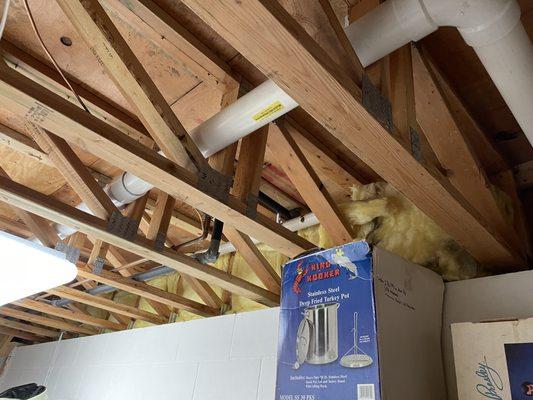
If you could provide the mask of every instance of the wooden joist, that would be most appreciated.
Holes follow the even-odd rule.
[[[118,330],[122,330],[126,328],[125,325],[102,319],[80,312],[53,306],[49,304],[29,299],[28,298],[14,302],[15,305],[61,318],[73,321],[103,329]]]
[[[70,90],[66,85],[63,79],[55,69],[50,67],[3,39],[0,45],[0,53],[9,66],[25,76],[50,90],[79,107],[80,106]],[[141,122],[133,118],[116,105],[105,101],[88,90],[82,85],[77,84],[72,78],[70,82],[76,92],[82,99],[91,114],[123,132],[135,140],[153,149],[154,142],[151,138]]]
[[[80,326],[61,320],[47,317],[43,315],[39,315],[20,310],[12,307],[2,306],[0,309],[0,315],[2,315],[22,320],[36,324],[53,328],[74,333],[78,333],[87,335],[91,335],[97,333],[95,329],[90,327]]]
[[[65,179],[92,212],[97,216],[101,218],[107,218],[114,212],[119,212],[117,208],[76,154],[65,140],[54,135],[46,131],[33,123],[27,123],[26,126],[27,131],[33,138],[39,146],[48,156],[54,165],[65,178]]]
[[[132,13],[149,28],[153,30],[172,46],[177,49],[182,53],[184,61],[191,70],[203,81],[214,87],[226,92],[237,85],[230,68],[210,49],[201,42],[162,9],[152,0],[105,0],[101,3],[108,7],[120,13]]]
[[[192,168],[206,165],[205,159],[180,122],[140,62],[128,46],[125,40],[97,0],[58,0],[59,5],[72,24],[77,30],[99,62],[113,80],[123,95],[135,109],[142,122],[166,157],[180,165]]]
[[[291,133],[296,130],[289,124],[271,124],[270,131],[271,139],[268,144],[272,154],[276,156],[279,163],[300,194],[317,217],[335,245],[339,245],[347,243],[351,241],[353,236],[349,227],[337,206],[294,140]]]
[[[233,189],[233,194],[243,202],[249,209],[251,213],[257,211],[257,198],[261,181],[261,175],[268,136],[269,127],[266,126],[242,139],[239,155],[239,160],[236,168]],[[232,227],[225,227],[224,232],[229,241],[230,241],[265,287],[275,293],[280,293],[280,277],[260,251],[249,236],[240,232]]]
[[[129,278],[107,271],[102,271],[102,273],[97,275],[84,268],[80,268],[78,274],[82,277],[115,287],[115,288],[153,300],[176,309],[182,309],[203,316],[211,316],[219,314],[219,310],[175,294],[162,290],[143,282],[139,282]]]
[[[87,151],[117,166],[132,173],[174,197],[193,205],[202,211],[225,222],[230,223],[240,231],[251,236],[288,256],[294,256],[313,247],[312,244],[259,213],[254,219],[246,215],[245,207],[234,197],[230,195],[225,202],[218,201],[212,194],[198,188],[199,177],[133,140],[119,131],[14,71],[0,65],[0,104],[10,108],[13,112],[25,115],[27,119]]]
[[[59,337],[59,332],[55,330],[52,330],[25,323],[24,323],[9,319],[0,317],[0,326],[1,326],[26,332],[45,337],[54,338],[54,339]]]
[[[39,343],[44,341],[46,340],[42,337],[26,332],[21,330],[0,326],[0,334],[8,335],[14,337],[21,339],[22,339],[35,343]]]
[[[44,246],[49,247],[54,247],[60,239],[57,234],[46,220],[37,215],[35,215],[30,212],[23,210],[12,204],[11,205],[15,215],[17,215]],[[0,176],[2,177],[9,178],[8,174],[0,166]]]
[[[115,301],[99,296],[95,296],[85,292],[63,286],[48,290],[48,292],[59,297],[72,300],[76,302],[102,309],[112,313],[122,315],[131,318],[141,320],[155,324],[159,324],[167,322],[166,318],[157,315],[134,307],[119,303]]]
[[[484,219],[438,171],[428,171],[377,122],[361,104],[359,87],[331,66],[331,60],[302,29],[277,3],[258,0],[249,0],[245,2],[228,2],[221,0],[183,0],[185,4],[251,62],[274,81],[331,134],[383,178],[394,186],[438,224],[482,263],[493,268],[507,271],[524,267],[525,261],[509,244],[503,233],[495,231]],[[269,36],[267,41],[264,36],[266,31]]]
[[[447,171],[451,183],[493,228],[504,236],[510,248],[514,249],[519,254],[525,254],[512,224],[506,220],[490,188],[490,182],[466,138],[460,129],[440,92],[440,87],[434,79],[428,67],[429,60],[424,60],[415,47],[412,53],[416,111],[417,119],[436,156],[441,164]]]

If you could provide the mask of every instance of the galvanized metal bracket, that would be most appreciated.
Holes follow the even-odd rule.
[[[132,219],[121,214],[120,211],[115,210],[110,216],[108,220],[107,227],[107,231],[128,240],[132,241],[136,236],[139,225],[139,221]]]
[[[362,82],[362,105],[390,134],[393,130],[392,109],[390,101],[382,95],[380,91],[375,87],[370,79],[367,75],[363,75]]]
[[[80,249],[73,246],[67,245],[66,243],[62,242],[58,242],[55,247],[55,249],[66,254],[66,260],[71,262],[72,263],[76,264],[78,261],[81,253]]]
[[[98,255],[94,261],[93,260],[92,267],[92,272],[97,275],[100,275],[102,271],[105,264],[105,259],[99,256]]]
[[[258,215],[257,214],[258,197],[251,193],[248,193],[247,197],[246,210],[246,215],[250,218],[254,218]]]
[[[168,323],[175,323],[177,321],[178,315],[175,311],[172,311],[170,314]]]
[[[158,232],[155,239],[154,248],[156,251],[161,252],[165,247],[166,238],[167,236],[165,232]]]
[[[410,138],[412,155],[414,156],[417,161],[422,162],[423,162],[422,150],[421,149],[420,136],[416,130],[412,127],[409,128],[410,134]]]
[[[228,199],[230,190],[232,183],[232,178],[228,177],[212,168],[208,164],[208,166],[200,168],[198,174],[198,189],[220,201],[224,202]]]

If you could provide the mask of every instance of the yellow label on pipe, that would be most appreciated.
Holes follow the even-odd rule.
[[[277,100],[259,112],[252,116],[253,119],[257,122],[258,122],[271,116],[284,108],[284,105],[280,102],[282,101]]]

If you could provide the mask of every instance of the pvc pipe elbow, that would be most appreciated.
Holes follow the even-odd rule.
[[[437,29],[437,24],[432,20],[419,0],[389,0],[345,28],[345,32],[362,64],[365,67],[373,63],[388,54],[410,42],[419,40]]]

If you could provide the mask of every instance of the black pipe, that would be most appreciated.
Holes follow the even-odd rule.
[[[266,208],[279,215],[282,219],[286,221],[300,216],[300,209],[298,208],[291,210],[287,209],[270,197],[262,192],[259,192],[258,198],[258,202]]]
[[[219,249],[222,236],[223,229],[224,223],[216,218],[213,225],[213,230],[211,234],[211,239],[209,247],[205,252],[193,254],[193,257],[203,264],[207,264],[215,262],[218,258],[219,254]]]

